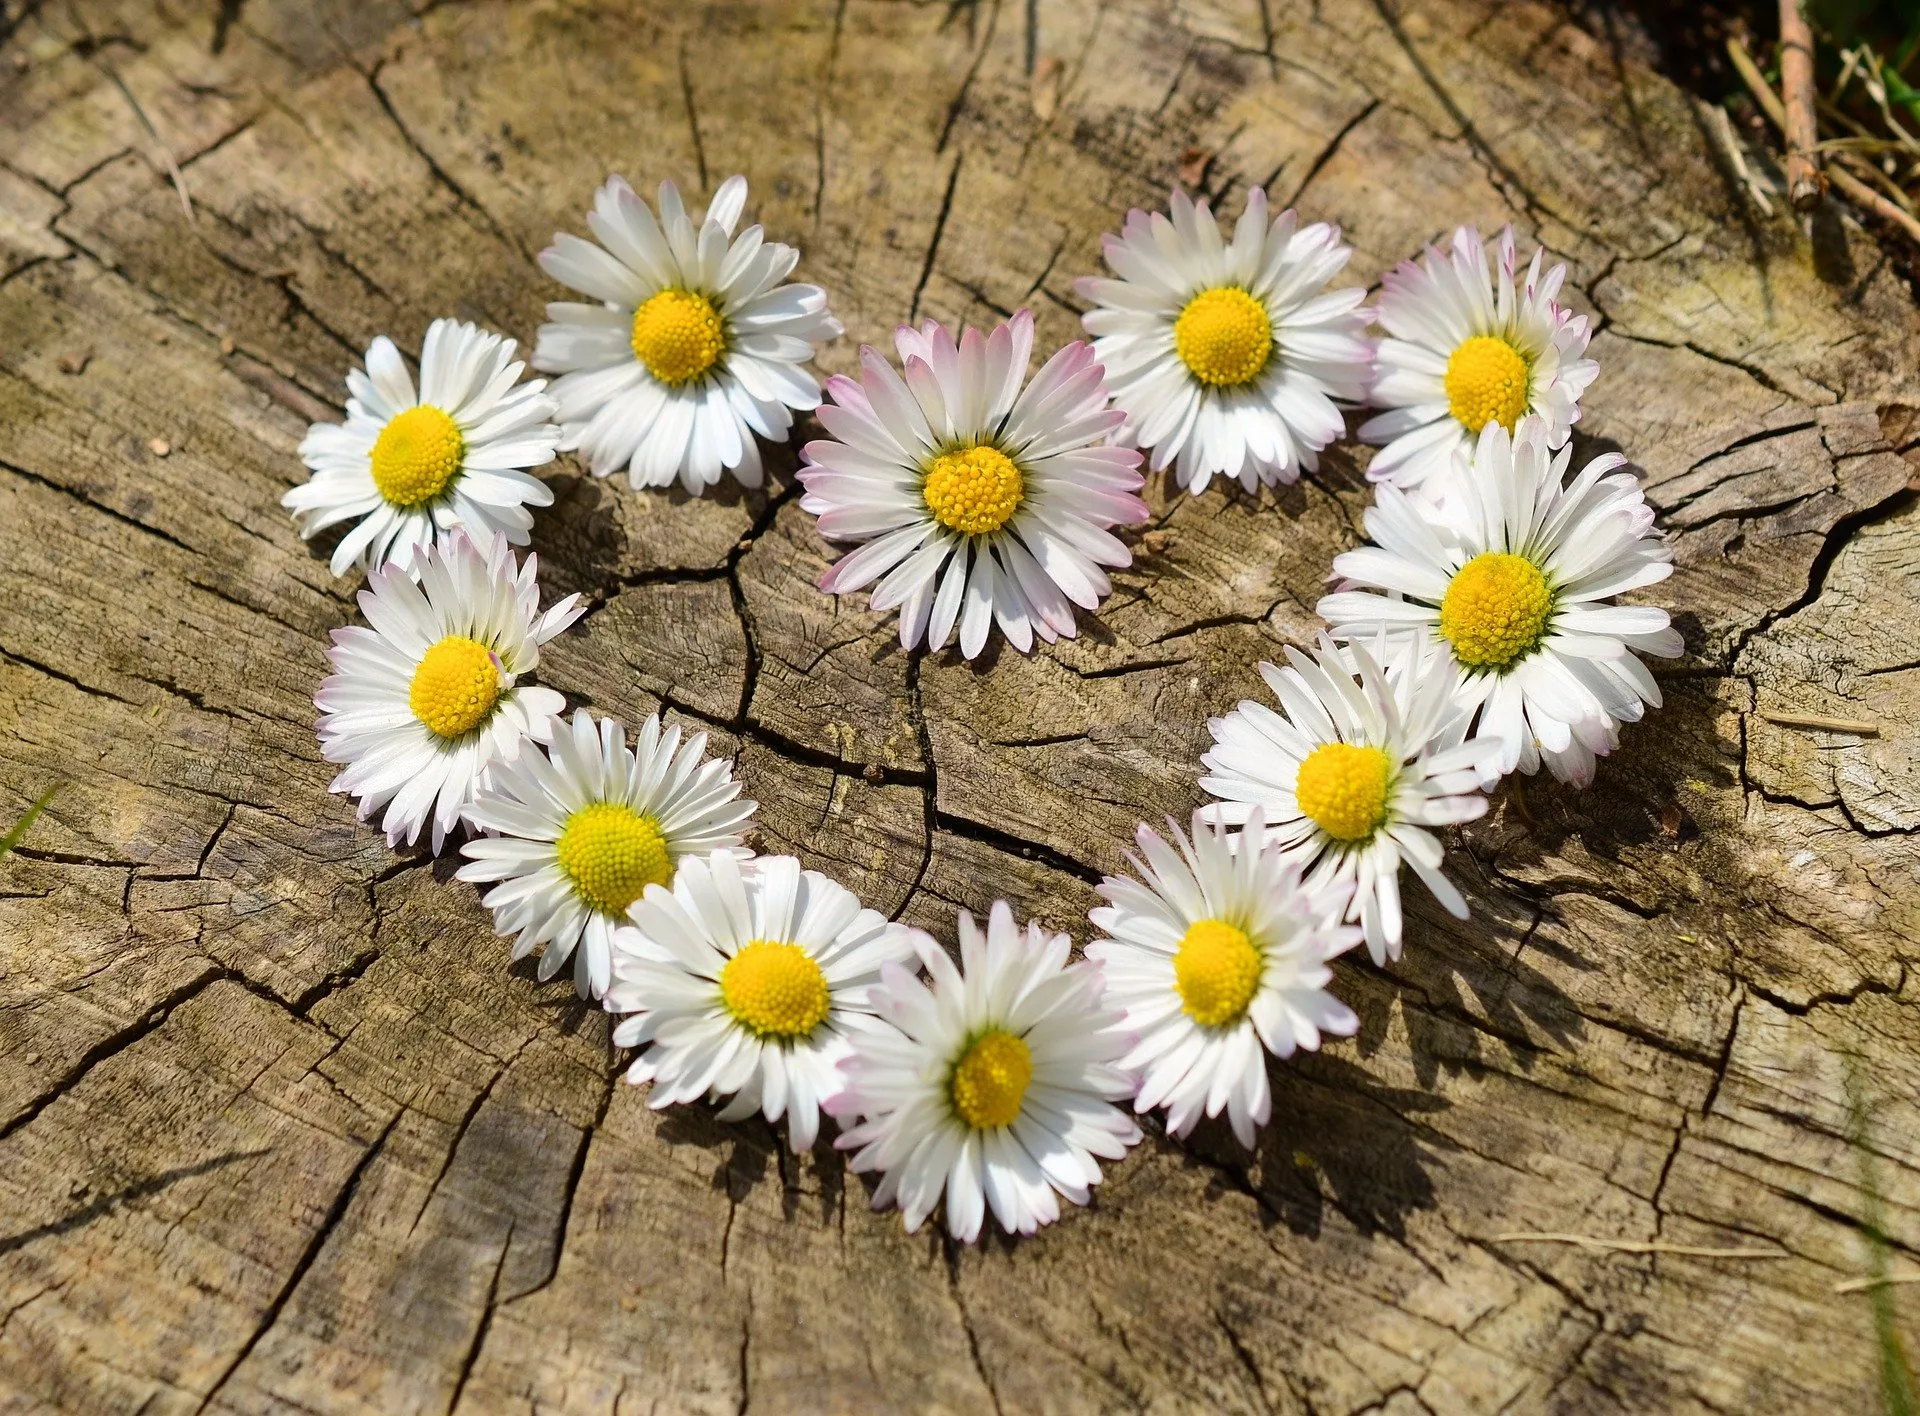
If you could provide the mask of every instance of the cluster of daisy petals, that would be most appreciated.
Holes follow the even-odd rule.
[[[1220,1114],[1249,1148],[1271,1111],[1267,1063],[1358,1026],[1330,991],[1332,959],[1364,942],[1377,965],[1401,955],[1403,867],[1455,916],[1468,906],[1443,872],[1442,829],[1477,818],[1502,774],[1540,768],[1579,785],[1660,692],[1641,658],[1680,652],[1665,610],[1616,603],[1671,571],[1636,479],[1610,455],[1569,476],[1571,426],[1594,374],[1585,320],[1555,303],[1565,268],[1519,267],[1510,229],[1489,248],[1468,228],[1388,275],[1372,309],[1359,288],[1327,289],[1352,254],[1333,227],[1270,214],[1257,189],[1228,237],[1205,204],[1174,193],[1167,213],[1132,212],[1104,249],[1113,276],[1080,281],[1090,342],[1066,344],[1029,377],[1035,323],[1025,311],[987,332],[926,322],[822,385],[804,365],[841,330],[818,286],[788,282],[799,253],[740,223],[747,185],[730,178],[697,221],[668,182],[651,207],[617,176],[597,192],[586,238],[560,234],[539,264],[585,299],[551,304],[531,361],[556,381],[526,380],[512,340],[446,319],[428,329],[416,386],[393,342],[379,337],[348,381],[346,423],[313,427],[300,450],[313,475],[284,498],[305,535],[344,525],[331,565],[366,569],[362,624],[337,630],[317,702],[322,752],[392,844],[461,839],[459,871],[545,981],[569,963],[580,995],[602,1000],[653,1106],[721,1101],[723,1121],[761,1114],[809,1149],[824,1113],[839,1121],[838,1143],[915,1230],[941,1203],[952,1235],[976,1239],[989,1209],[1005,1230],[1028,1233],[1078,1203],[1142,1134],[1133,1117],[1161,1110],[1175,1137]],[[573,595],[541,611],[534,556],[515,558],[550,491],[531,471],[572,450],[600,477],[625,466],[634,487],[760,485],[761,450],[810,410],[828,435],[804,446],[802,506],[846,551],[821,586],[897,613],[902,645],[979,656],[995,629],[1019,651],[1072,635],[1131,554],[1112,528],[1144,521],[1142,459],[1197,496],[1218,475],[1251,491],[1310,471],[1359,405],[1376,489],[1364,544],[1335,558],[1319,644],[1259,667],[1276,704],[1246,701],[1214,721],[1191,830],[1138,828],[1128,874],[1105,880],[1086,950],[995,903],[984,925],[960,913],[956,956],[790,856],[755,856],[745,845],[755,807],[704,739],[650,718],[635,736],[532,682],[544,644],[584,613]]]

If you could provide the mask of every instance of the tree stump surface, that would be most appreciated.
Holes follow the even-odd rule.
[[[1660,78],[1624,28],[1587,33],[1544,4],[1459,0],[1033,0],[444,4],[417,15],[393,0],[241,0],[195,5],[11,2],[0,25],[0,820],[67,783],[0,875],[0,1410],[7,1412],[1749,1412],[1873,1411],[1914,1290],[1834,1286],[1920,1263],[1920,1017],[1907,962],[1920,946],[1920,455],[1913,296],[1875,243],[1831,210],[1812,229],[1747,195],[1718,115]],[[1578,457],[1624,448],[1677,547],[1670,603],[1689,652],[1659,669],[1667,701],[1581,791],[1514,779],[1452,857],[1474,919],[1459,926],[1414,889],[1405,961],[1337,968],[1360,1034],[1275,1069],[1274,1118],[1251,1155],[1211,1124],[1180,1145],[1152,1134],[1081,1209],[1033,1239],[962,1249],[879,1213],[830,1147],[791,1157],[766,1125],[721,1126],[704,1107],[655,1114],[619,1076],[606,1017],[508,958],[452,860],[389,850],[327,786],[310,699],[360,578],[334,579],[279,505],[309,420],[339,418],[345,371],[383,330],[414,351],[430,318],[455,313],[529,341],[556,287],[529,260],[611,171],[703,194],[738,169],[771,236],[795,243],[850,330],[821,360],[840,371],[908,315],[985,322],[1033,306],[1043,351],[1080,334],[1072,277],[1098,269],[1098,237],[1183,175],[1232,215],[1252,184],[1346,230],[1364,283],[1460,222],[1517,226],[1570,264],[1569,297],[1599,328]],[[1331,556],[1358,541],[1366,452],[1348,443],[1279,495],[1152,493],[1156,530],[1078,639],[1033,654],[902,654],[891,622],[813,589],[829,554],[796,503],[793,451],[772,453],[770,494],[640,494],[562,459],[533,535],[548,598],[580,590],[593,611],[543,658],[543,680],[632,726],[653,710],[708,732],[760,802],[758,848],[794,851],[883,909],[942,934],[998,896],[1085,941],[1085,913],[1136,822],[1192,810],[1207,718],[1262,692],[1254,665],[1308,639]],[[1781,712],[1872,720],[1877,738],[1778,725]],[[1617,1250],[1512,1236],[1554,1233],[1657,1247]]]

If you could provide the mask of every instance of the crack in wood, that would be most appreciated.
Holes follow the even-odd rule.
[[[955,155],[919,273],[908,304],[908,323],[912,324],[918,321],[921,300],[934,267],[942,236],[951,211],[964,157],[964,150],[958,150]]]
[[[381,74],[388,61],[382,59],[365,72],[366,81],[380,107],[408,147],[421,159],[435,181],[447,190],[461,206],[479,218],[485,227],[508,248],[517,252],[528,265],[534,265],[533,254],[518,237],[508,232],[465,186],[456,180],[418,139],[398,113],[380,80]]]
[[[398,1107],[375,1140],[363,1152],[296,1261],[289,1275],[263,1313],[252,1332],[197,1406],[196,1413],[205,1411],[218,1397],[261,1340],[274,1326],[328,1240],[345,1216],[368,1169],[383,1151],[387,1141],[408,1108]]]

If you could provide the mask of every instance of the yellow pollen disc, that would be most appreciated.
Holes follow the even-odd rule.
[[[721,997],[731,1016],[760,1038],[795,1039],[806,1037],[828,1016],[831,1000],[824,974],[813,958],[797,944],[763,939],[749,942],[728,961],[720,976]]]
[[[401,412],[388,421],[376,439],[371,455],[371,474],[378,491],[390,505],[406,510],[430,502],[441,494],[462,468],[466,448],[464,437],[453,419],[439,408],[421,404]]]
[[[1328,741],[1304,758],[1298,772],[1295,791],[1298,807],[1328,835],[1345,843],[1368,839],[1386,820],[1392,763],[1381,748]]]
[[[1534,651],[1543,637],[1553,608],[1553,597],[1540,570],[1524,556],[1501,552],[1486,552],[1472,558],[1454,575],[1440,604],[1439,632],[1450,642],[1459,661],[1469,668],[1504,671]]]
[[[1203,291],[1188,302],[1173,325],[1176,351],[1191,373],[1203,382],[1220,387],[1238,386],[1252,380],[1265,369],[1273,350],[1272,325],[1264,304],[1242,289],[1223,287]]]
[[[959,1118],[976,1131],[1008,1126],[1020,1117],[1023,1099],[1033,1077],[1032,1053],[1024,1039],[1000,1028],[984,1033],[970,1045],[954,1069],[948,1086],[952,1103]]]
[[[555,847],[558,861],[579,897],[606,915],[621,916],[650,884],[668,885],[674,873],[664,837],[652,818],[638,814],[622,803],[594,802],[572,813]]]
[[[718,314],[707,297],[692,291],[671,288],[658,291],[636,309],[630,341],[635,354],[658,382],[677,386],[699,378],[711,369],[726,351],[725,329]]]
[[[1245,1014],[1259,988],[1264,966],[1263,957],[1244,931],[1218,918],[1198,920],[1187,929],[1174,960],[1175,984],[1187,1014],[1204,1027],[1220,1027],[1238,1022]]]
[[[927,507],[939,524],[969,536],[998,531],[1011,519],[1023,499],[1024,483],[1018,464],[998,449],[984,444],[939,454],[930,465],[922,491]]]
[[[1505,340],[1489,336],[1474,336],[1458,346],[1449,359],[1443,380],[1452,415],[1475,435],[1489,422],[1497,422],[1510,433],[1529,406],[1530,369],[1527,360]]]
[[[494,711],[502,687],[500,665],[487,646],[464,636],[452,635],[439,640],[424,653],[410,683],[409,705],[416,718],[442,739],[458,739],[483,724]]]

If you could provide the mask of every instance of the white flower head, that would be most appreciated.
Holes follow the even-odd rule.
[[[1202,788],[1223,800],[1200,809],[1203,820],[1251,828],[1258,812],[1265,840],[1306,869],[1306,891],[1352,890],[1345,917],[1359,920],[1376,965],[1401,957],[1403,923],[1398,878],[1403,861],[1455,917],[1467,918],[1466,902],[1440,869],[1445,852],[1432,830],[1483,816],[1478,765],[1491,748],[1485,743],[1463,740],[1468,719],[1456,701],[1454,668],[1417,640],[1402,642],[1385,665],[1358,642],[1342,649],[1326,639],[1312,656],[1288,646],[1288,668],[1262,663],[1259,670],[1284,712],[1250,700],[1208,723],[1216,744],[1203,756]]]
[[[1217,473],[1245,487],[1296,482],[1302,469],[1316,470],[1319,451],[1345,431],[1337,400],[1359,402],[1372,373],[1363,289],[1324,290],[1353,254],[1334,226],[1319,222],[1300,229],[1292,209],[1269,220],[1266,193],[1253,189],[1229,244],[1207,205],[1174,190],[1168,215],[1131,210],[1121,234],[1103,238],[1107,263],[1119,279],[1082,278],[1075,289],[1097,306],[1082,318],[1111,377],[1115,402],[1129,417],[1122,441],[1153,449],[1153,469],[1174,465],[1179,484],[1198,493]]]
[[[1431,247],[1384,277],[1376,314],[1387,335],[1379,344],[1376,378],[1368,397],[1373,406],[1389,409],[1364,423],[1358,432],[1363,441],[1384,445],[1369,466],[1368,477],[1405,489],[1420,488],[1448,472],[1486,426],[1497,425],[1511,433],[1529,413],[1543,419],[1549,448],[1564,446],[1580,414],[1579,400],[1598,372],[1597,362],[1583,357],[1591,335],[1586,318],[1554,303],[1567,271],[1562,263],[1541,274],[1544,251],[1538,249],[1517,288],[1514,232],[1509,225],[1496,239],[1491,266],[1479,233],[1469,226],[1457,229],[1446,257]]]
[[[415,565],[416,580],[394,564],[375,570],[357,600],[369,625],[337,628],[328,657],[333,670],[314,694],[323,758],[344,765],[331,789],[357,796],[362,821],[386,808],[382,824],[390,844],[413,843],[430,819],[432,852],[438,853],[493,763],[517,759],[526,741],[549,741],[566,700],[552,689],[519,683],[539,663],[539,648],[585,612],[573,594],[540,613],[536,556],[518,566],[504,534],[476,544],[458,529],[443,538]]]
[[[1333,571],[1349,588],[1323,598],[1317,608],[1341,639],[1413,634],[1460,669],[1459,702],[1477,718],[1477,735],[1501,744],[1486,781],[1516,769],[1531,773],[1544,761],[1557,778],[1583,786],[1591,784],[1598,757],[1617,745],[1619,727],[1661,703],[1661,690],[1637,654],[1676,657],[1684,646],[1665,609],[1612,604],[1615,596],[1657,583],[1671,574],[1671,551],[1654,529],[1654,513],[1619,455],[1596,457],[1568,484],[1569,446],[1552,453],[1545,421],[1528,417],[1512,439],[1498,423],[1482,429],[1468,475],[1451,480],[1444,523],[1391,486],[1381,486],[1364,522],[1375,543],[1337,556]]]
[[[1109,903],[1088,916],[1104,937],[1087,946],[1086,956],[1103,967],[1108,1005],[1120,1008],[1139,1040],[1120,1064],[1142,1078],[1134,1109],[1141,1114],[1164,1106],[1170,1133],[1184,1137],[1204,1115],[1217,1116],[1224,1107],[1236,1137],[1249,1149],[1272,1111],[1265,1053],[1288,1059],[1297,1049],[1316,1050],[1323,1036],[1347,1036],[1358,1028],[1357,1017],[1326,989],[1333,976],[1327,962],[1361,942],[1361,930],[1338,922],[1350,904],[1353,883],[1344,880],[1319,897],[1302,889],[1300,860],[1266,839],[1262,813],[1257,806],[1248,819],[1245,846],[1195,816],[1191,840],[1174,825],[1171,845],[1143,823],[1135,833],[1140,855],[1127,857],[1140,878],[1108,877],[1097,889]]]
[[[528,750],[516,762],[496,764],[466,813],[469,824],[493,834],[464,842],[459,880],[497,883],[483,898],[501,935],[517,935],[513,956],[516,960],[544,946],[537,974],[544,983],[572,956],[576,987],[582,997],[601,997],[609,985],[611,936],[649,884],[670,884],[680,860],[728,849],[744,856],[742,831],[757,805],[742,799],[728,761],[705,759],[706,734],[698,733],[683,743],[679,726],[663,729],[658,715],[648,717],[630,749],[621,723],[579,710],[546,751]]]
[[[882,1026],[873,1016],[881,970],[913,958],[912,931],[863,906],[850,891],[791,857],[760,857],[744,862],[723,851],[683,862],[671,889],[652,883],[614,938],[613,981],[604,1001],[611,1012],[630,1014],[614,1029],[614,1045],[647,1047],[626,1073],[632,1083],[652,1082],[651,1107],[731,1096],[719,1119],[733,1122],[760,1111],[771,1122],[787,1119],[789,1146],[800,1152],[815,1142],[821,1107],[839,1097],[845,1082],[839,1066],[859,1040]]]
[[[339,541],[329,565],[336,576],[357,563],[370,570],[387,563],[410,570],[431,547],[437,534],[460,526],[483,543],[497,531],[515,546],[528,544],[532,508],[552,504],[552,490],[525,470],[551,461],[560,430],[550,422],[556,408],[543,380],[518,383],[525,366],[513,358],[517,342],[449,318],[431,323],[422,348],[418,395],[396,345],[383,334],[368,349],[365,369],[348,372],[347,422],[312,425],[298,450],[313,476],[282,496],[304,538],[349,520],[358,523]]]
[[[1059,1218],[1059,1197],[1084,1205],[1101,1177],[1099,1159],[1117,1160],[1142,1137],[1136,1122],[1113,1104],[1132,1095],[1133,1082],[1117,1063],[1133,1041],[1101,1001],[1102,981],[1097,964],[1068,962],[1070,940],[1032,923],[1021,931],[1003,900],[994,904],[984,933],[966,911],[959,914],[960,967],[922,934],[914,940],[932,981],[931,989],[898,965],[888,967],[872,997],[886,1025],[856,1037],[845,1093],[828,1109],[841,1118],[862,1117],[835,1142],[853,1152],[853,1170],[883,1173],[872,1202],[877,1209],[898,1201],[909,1233],[917,1230],[945,1194],[947,1230],[964,1243],[977,1239],[988,1207],[1004,1230],[1027,1234]]]
[[[895,334],[905,377],[872,348],[861,349],[861,380],[835,375],[817,417],[833,436],[804,447],[802,508],[816,515],[823,537],[864,543],[831,566],[820,583],[829,593],[848,594],[873,584],[874,611],[899,610],[901,645],[943,648],[957,624],[962,655],[979,655],[994,623],[1018,650],[1076,635],[1074,605],[1092,610],[1112,588],[1103,568],[1130,565],[1130,551],[1106,528],[1145,520],[1137,451],[1098,445],[1124,418],[1109,408],[1101,367],[1085,342],[1063,346],[1022,389],[1033,340],[1033,315],[1024,309],[986,335],[968,328],[958,341],[935,320]]]
[[[597,192],[587,223],[599,245],[563,232],[537,259],[549,276],[600,303],[552,302],[538,336],[534,367],[562,375],[553,386],[563,433],[560,449],[581,451],[595,477],[626,467],[633,487],[665,487],[678,480],[697,496],[729,470],[743,487],[760,487],[764,472],[756,437],[779,443],[789,437],[793,410],[811,410],[821,401],[818,379],[805,366],[819,344],[841,334],[822,289],[811,284],[783,283],[800,258],[795,248],[766,239],[757,224],[734,236],[748,190],[743,176],[722,182],[700,222],[691,219],[673,182],[660,184],[657,216],[620,176],[613,176]]]

